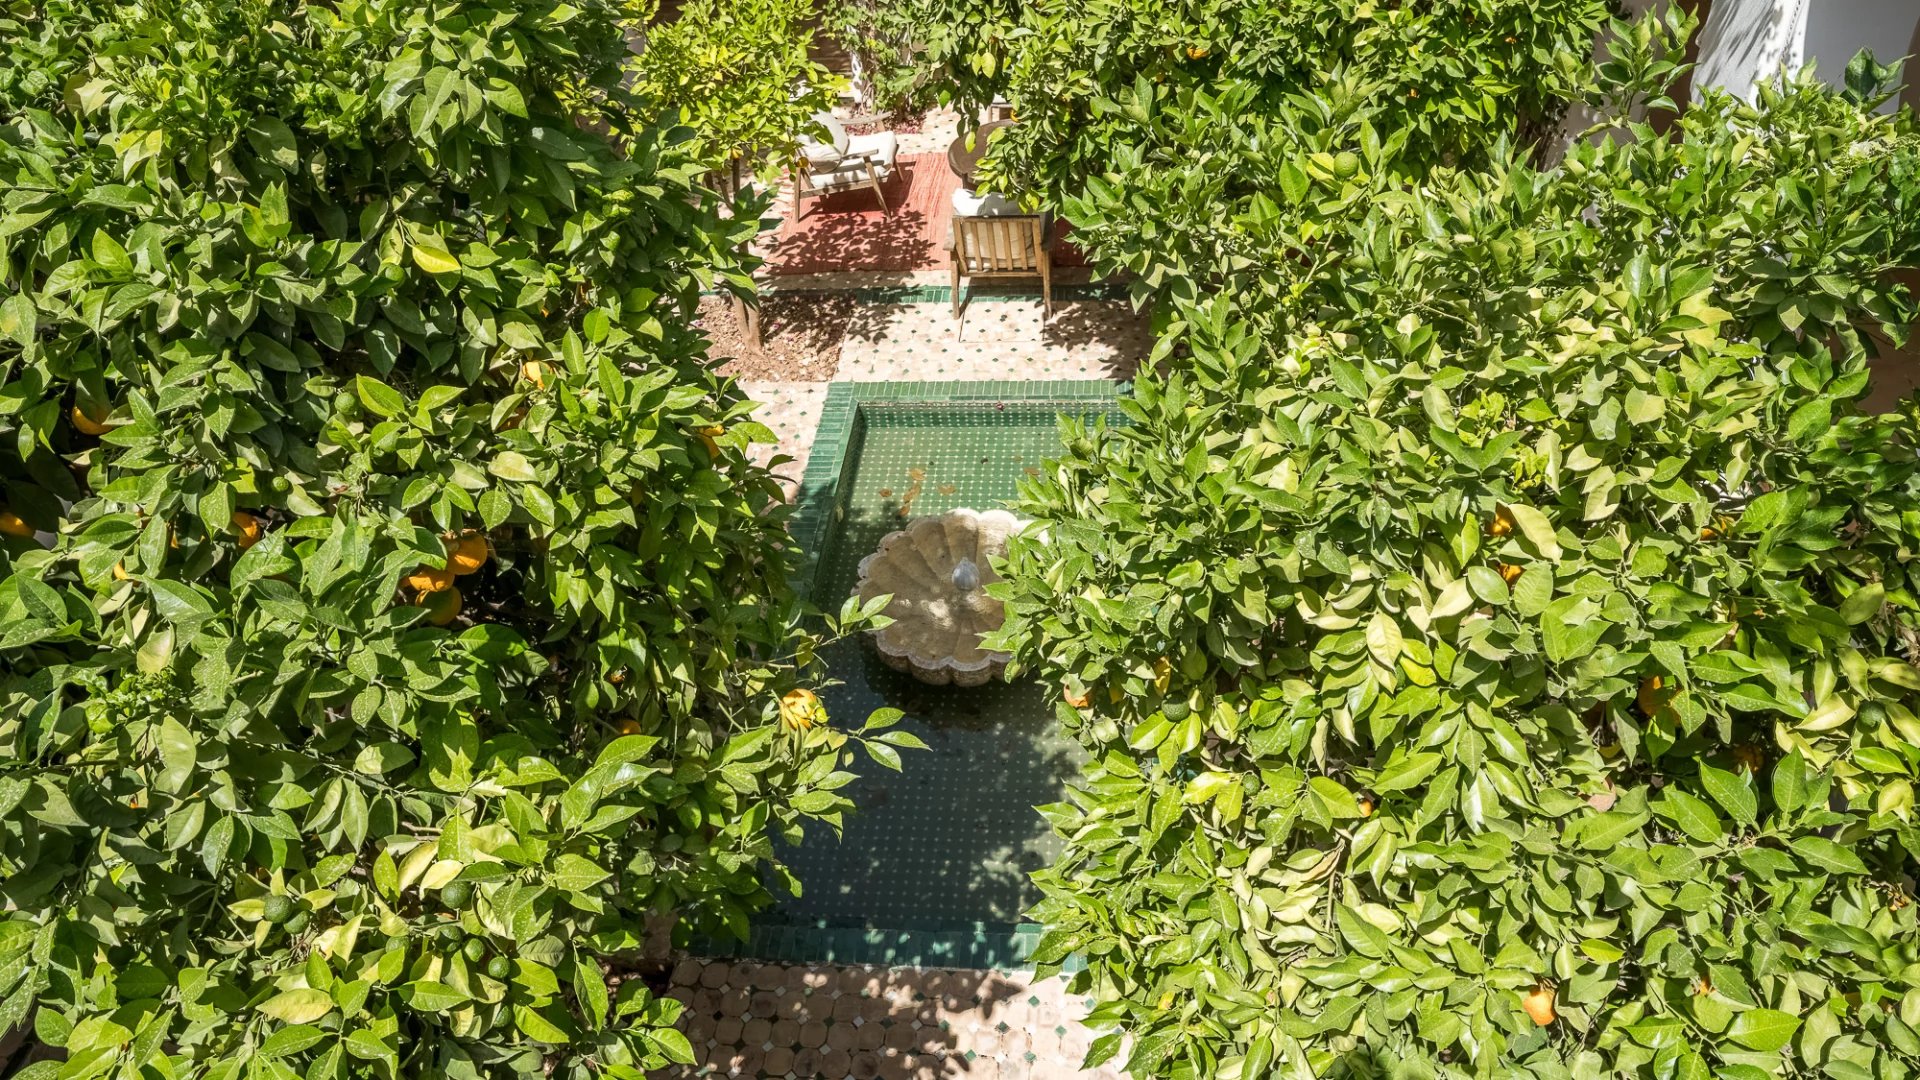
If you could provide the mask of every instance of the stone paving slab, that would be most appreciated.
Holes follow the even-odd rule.
[[[762,1078],[769,1080],[929,1080],[961,1076],[977,1080],[1119,1080],[1113,1064],[1085,1071],[1079,1069],[1095,1033],[1078,1022],[1091,1003],[1068,995],[1061,977],[1037,982],[1020,973],[927,968],[839,967],[682,959],[672,971],[670,995],[687,1006],[678,1025],[694,1047],[695,1065],[656,1072],[657,1080],[693,1077]]]

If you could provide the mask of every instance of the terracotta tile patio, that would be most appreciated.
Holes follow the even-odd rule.
[[[657,1073],[660,1078],[705,1077],[849,1080],[930,1080],[965,1077],[981,1080],[1056,1080],[1067,1077],[1114,1080],[1121,1074],[1110,1064],[1087,1072],[1078,1068],[1095,1034],[1078,1022],[1089,1002],[1069,997],[1059,977],[1035,983],[1020,974],[949,969],[767,964],[688,959],[675,966],[670,994],[687,1006],[679,1025],[695,1049],[696,1064]]]

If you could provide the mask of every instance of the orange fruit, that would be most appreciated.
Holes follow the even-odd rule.
[[[1358,800],[1359,816],[1363,818],[1370,817],[1374,810],[1374,804],[1372,799],[1367,796],[1361,796]]]
[[[95,436],[102,435],[112,427],[106,423],[104,414],[98,417],[90,415],[77,404],[71,409],[70,414],[71,421],[75,429],[86,435]]]
[[[128,579],[129,575],[125,569],[124,562],[117,562],[112,569],[112,576],[115,581],[123,581]]]
[[[9,510],[0,510],[0,533],[25,538],[29,538],[35,535],[36,530],[16,514]]]
[[[796,688],[783,695],[780,702],[779,713],[782,724],[789,730],[800,732],[808,731],[820,720],[821,706],[816,693],[804,688]]]
[[[245,511],[235,511],[232,515],[232,526],[237,536],[237,546],[243,550],[250,547],[260,539],[263,529],[257,517]]]
[[[1636,704],[1642,715],[1650,718],[1668,705],[1674,695],[1674,691],[1666,690],[1663,677],[1655,674],[1641,681],[1636,696]]]
[[[1064,691],[1064,701],[1073,708],[1085,708],[1089,702],[1089,697],[1085,692],[1068,689]]]
[[[448,566],[456,576],[463,576],[480,571],[490,556],[490,549],[485,536],[475,530],[468,530],[447,539]]]
[[[422,565],[404,579],[406,585],[419,593],[430,593],[448,590],[452,587],[453,573],[450,569],[437,569]]]
[[[619,733],[623,735],[631,735],[640,734],[643,729],[639,722],[630,717],[620,719],[616,726]]]
[[[521,366],[522,377],[539,389],[544,389],[546,385],[546,367],[541,361],[525,361]]]
[[[462,596],[458,588],[450,586],[440,591],[423,591],[416,598],[417,605],[427,609],[427,621],[436,626],[447,626],[459,615],[462,605]]]
[[[1524,573],[1524,568],[1513,564],[1499,563],[1496,567],[1498,574],[1507,584],[1511,585]]]
[[[708,425],[698,429],[696,435],[706,450],[710,458],[717,459],[720,455],[720,449],[716,441],[717,437],[725,435],[725,428],[717,425]]]
[[[1206,46],[1203,45],[1199,46],[1191,46],[1186,49],[1186,55],[1189,60],[1199,60],[1204,58],[1209,55],[1210,49]]]
[[[1555,1006],[1555,989],[1545,984],[1538,984],[1523,996],[1522,1003],[1523,1009],[1537,1026],[1546,1026],[1551,1024],[1558,1018]]]
[[[1509,535],[1514,531],[1516,523],[1509,510],[1504,506],[1498,506],[1495,514],[1486,527],[1487,534],[1496,537],[1503,537]]]

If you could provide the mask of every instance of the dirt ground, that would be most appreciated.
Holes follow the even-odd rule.
[[[751,350],[729,300],[717,296],[702,299],[696,324],[714,342],[709,355],[723,361],[721,371],[736,378],[761,381],[825,381],[832,378],[838,366],[841,348],[856,300],[852,297],[821,294],[782,296],[777,294],[761,297],[762,350]]]

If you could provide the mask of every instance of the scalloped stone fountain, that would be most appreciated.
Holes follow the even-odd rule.
[[[981,648],[981,636],[1002,626],[1003,605],[986,594],[985,587],[998,579],[989,560],[1004,553],[1009,537],[1020,527],[1021,521],[1008,511],[959,509],[921,518],[881,539],[875,551],[860,562],[854,592],[863,603],[887,593],[893,597],[885,612],[894,622],[871,635],[884,663],[929,684],[978,686],[1002,675],[1010,656]]]

